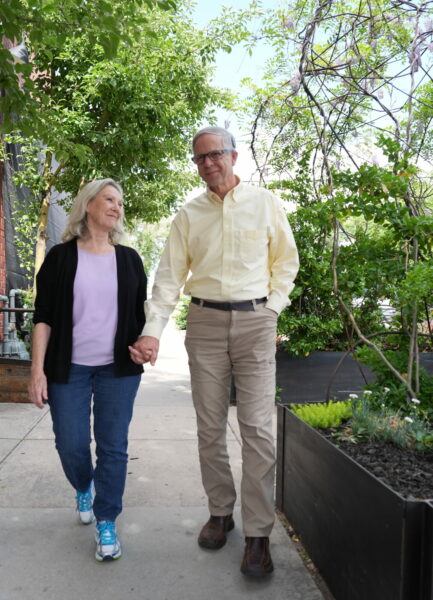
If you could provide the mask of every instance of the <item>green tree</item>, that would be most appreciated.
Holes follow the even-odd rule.
[[[165,242],[169,233],[170,223],[170,219],[163,219],[156,223],[148,223],[135,219],[130,224],[130,239],[133,246],[139,253],[143,261],[144,269],[148,277],[154,270],[158,262],[164,247]]]
[[[150,222],[168,214],[195,180],[195,175],[186,167],[192,133],[206,115],[211,119],[211,106],[224,101],[221,95],[208,84],[209,66],[217,49],[226,43],[226,38],[215,39],[209,34],[196,30],[187,14],[187,6],[175,12],[136,7],[135,30],[118,44],[115,55],[110,57],[98,37],[96,44],[91,28],[82,27],[79,36],[75,31],[46,45],[39,44],[32,60],[33,72],[37,74],[33,81],[32,96],[38,99],[35,144],[44,146],[41,181],[36,184],[43,189],[37,237],[35,272],[39,268],[45,253],[46,225],[52,190],[64,191],[73,196],[82,183],[94,177],[112,176],[122,184],[125,190],[127,219],[137,215]],[[24,107],[16,124],[21,134],[29,130],[34,114],[32,105],[31,110]],[[121,11],[120,5],[113,1],[114,9]],[[125,8],[124,20],[128,17],[130,8]]]
[[[91,47],[98,45],[102,47],[107,58],[113,58],[121,41],[131,43],[140,33],[140,27],[149,17],[140,9],[144,7],[169,10],[176,8],[177,0],[135,0],[125,3],[114,0],[94,0],[90,2],[77,2],[73,0],[59,0],[55,2],[47,0],[5,0],[0,4],[0,38],[5,38],[15,44],[25,43],[32,60],[32,64],[13,63],[9,50],[0,48],[0,88],[7,94],[0,98],[0,112],[3,113],[2,131],[12,131],[15,127],[13,115],[19,114],[21,119],[20,127],[23,134],[33,134],[39,139],[44,139],[50,125],[40,117],[39,104],[41,90],[34,80],[35,71],[33,61],[37,56],[37,67],[41,69],[41,73],[49,73],[51,60],[69,39],[81,40],[85,33]]]
[[[254,38],[267,38],[275,49],[263,86],[253,86],[249,109],[253,111],[251,131],[253,152],[263,181],[273,179],[275,187],[301,208],[290,218],[298,231],[302,265],[293,303],[282,318],[293,327],[310,327],[315,316],[320,343],[327,343],[347,330],[351,345],[359,339],[381,359],[410,396],[420,391],[419,350],[422,330],[426,327],[432,340],[433,289],[431,285],[432,253],[431,178],[429,172],[432,135],[431,67],[433,63],[433,8],[430,2],[352,1],[322,0],[317,2],[294,2],[265,16],[262,29]],[[406,349],[406,367],[403,373],[391,363],[381,344],[371,338],[378,333],[380,324],[375,318],[379,301],[389,299],[396,311],[394,325],[401,335],[399,344]],[[329,332],[323,328],[323,314],[327,315]]]

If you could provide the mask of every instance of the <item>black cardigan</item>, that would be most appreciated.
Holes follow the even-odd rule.
[[[52,329],[45,357],[44,370],[49,382],[67,383],[72,354],[73,307],[73,287],[78,261],[77,243],[75,239],[68,242],[54,246],[48,253],[37,275],[37,293],[33,320],[35,324],[41,322],[48,324]],[[143,366],[134,364],[129,355],[128,346],[134,343],[141,332],[145,322],[144,307],[147,283],[141,259],[134,249],[116,244],[115,249],[117,268],[118,290],[118,321],[114,346],[114,363],[116,376],[125,376],[143,373]]]

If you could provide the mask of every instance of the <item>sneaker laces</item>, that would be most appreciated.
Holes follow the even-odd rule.
[[[77,492],[76,497],[78,506],[78,510],[81,512],[87,512],[91,510],[92,510],[93,498],[90,489],[85,492]]]
[[[101,521],[97,523],[97,527],[99,536],[99,540],[101,545],[114,545],[117,539],[115,525],[114,521]]]

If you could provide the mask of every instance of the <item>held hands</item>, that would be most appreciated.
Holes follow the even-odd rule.
[[[157,359],[159,348],[159,341],[157,338],[150,336],[140,336],[133,346],[129,346],[130,356],[132,361],[137,364],[142,364],[150,362],[153,367]]]
[[[47,386],[47,382],[46,377],[43,370],[31,370],[31,376],[28,388],[29,397],[32,403],[37,407],[41,409],[45,406],[44,405],[48,399]]]

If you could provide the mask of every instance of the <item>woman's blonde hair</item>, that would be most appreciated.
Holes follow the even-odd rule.
[[[84,237],[88,231],[87,224],[87,214],[86,210],[89,203],[95,198],[97,194],[107,186],[112,186],[117,189],[123,199],[123,191],[121,187],[117,182],[109,178],[90,181],[79,190],[68,217],[67,225],[62,237],[62,241],[66,242],[72,239]],[[124,234],[123,227],[123,218],[120,218],[113,230],[109,232],[109,239],[113,245],[119,244]]]

